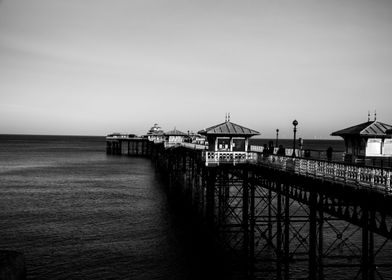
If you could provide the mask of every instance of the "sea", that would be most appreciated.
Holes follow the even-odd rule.
[[[0,250],[14,250],[24,253],[27,271],[27,279],[144,279],[199,279],[214,269],[209,262],[209,258],[201,258],[200,255],[211,256],[207,252],[203,252],[203,242],[193,238],[194,232],[189,226],[189,221],[170,206],[162,184],[148,159],[112,156],[106,156],[105,137],[32,136],[28,135],[0,135]]]
[[[207,240],[197,230],[189,217],[173,206],[165,192],[165,184],[154,168],[149,159],[123,156],[106,155],[105,137],[59,136],[17,135],[0,135],[0,250],[14,250],[24,254],[27,272],[27,279],[53,280],[68,279],[206,279],[231,279],[230,264],[217,261],[217,254]],[[339,145],[334,142],[319,142],[319,147],[313,140],[312,145],[323,150],[332,145]]]

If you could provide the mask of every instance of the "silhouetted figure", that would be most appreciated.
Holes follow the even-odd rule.
[[[269,141],[269,149],[268,147],[269,151],[269,154],[273,155],[274,153],[274,145],[273,141]]]
[[[279,147],[277,153],[278,156],[285,156],[285,147],[284,149],[282,145],[279,145]]]
[[[326,152],[327,156],[327,160],[330,161],[332,160],[333,148],[332,147],[328,147],[327,151]]]
[[[266,143],[265,145],[264,143],[263,148],[263,156],[266,157],[269,155],[269,150]]]

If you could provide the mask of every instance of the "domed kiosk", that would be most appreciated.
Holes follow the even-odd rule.
[[[208,145],[208,150],[204,153],[206,164],[206,166],[213,166],[221,164],[237,164],[251,162],[256,160],[256,154],[249,151],[249,138],[255,135],[259,135],[259,132],[231,122],[227,118],[224,123],[221,123],[199,131],[198,133],[207,137]]]

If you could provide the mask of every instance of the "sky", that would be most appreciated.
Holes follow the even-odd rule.
[[[330,0],[326,1],[226,0],[139,0],[0,0],[0,134],[105,135],[112,132],[143,134],[156,122],[165,130],[197,131],[224,121],[226,113],[230,112],[232,122],[257,130],[265,138],[275,137],[275,130],[280,129],[280,138],[291,138],[293,133],[292,120],[298,119],[298,138],[327,138],[334,131],[367,121],[369,110],[372,118],[376,109],[378,121],[392,124],[392,35],[392,0]]]

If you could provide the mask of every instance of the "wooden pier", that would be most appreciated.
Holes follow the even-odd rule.
[[[166,180],[169,194],[181,197],[182,202],[202,219],[217,243],[233,257],[240,273],[251,279],[392,279],[392,195],[391,182],[392,174],[390,169],[366,167],[356,165],[284,156],[270,155],[266,156],[251,149],[247,151],[230,151],[222,152],[207,150],[207,146],[184,143],[175,146],[165,147],[164,143],[156,143],[140,139],[108,139],[107,153],[150,157],[156,168]]]

